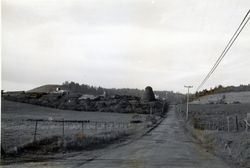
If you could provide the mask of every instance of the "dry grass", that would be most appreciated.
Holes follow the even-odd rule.
[[[17,148],[17,150],[6,154],[6,157],[15,157],[17,156],[33,154],[38,155],[44,155],[56,153],[61,152],[67,152],[85,150],[91,150],[105,147],[110,144],[114,143],[118,141],[123,141],[126,137],[130,135],[130,133],[123,131],[119,131],[115,132],[108,132],[104,133],[94,136],[87,136],[80,132],[74,135],[75,136],[65,137],[63,140],[62,137],[56,136],[48,137],[41,140],[30,143],[27,144],[21,147]]]
[[[250,111],[249,110],[250,104],[217,104],[215,105],[190,105],[190,116],[189,121],[186,126],[187,131],[208,151],[226,160],[231,164],[237,167],[250,167],[250,134],[245,132],[245,128],[241,124],[239,121],[239,128],[238,132],[236,131],[235,120],[234,121],[236,114],[240,122],[246,117],[246,113]],[[203,125],[200,124],[209,122],[220,123],[225,129],[209,130]],[[230,132],[227,132],[227,124],[226,119],[227,115],[231,117],[230,124]],[[185,106],[182,106],[182,113],[185,113]]]

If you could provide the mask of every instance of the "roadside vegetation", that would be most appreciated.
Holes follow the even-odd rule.
[[[66,153],[70,152],[88,150],[92,150],[106,147],[106,146],[116,142],[120,142],[125,140],[128,136],[132,134],[132,132],[124,131],[119,131],[115,132],[105,132],[105,133],[94,136],[84,135],[85,134],[79,132],[73,136],[67,136],[63,140],[61,136],[53,136],[44,138],[34,142],[28,143],[22,146],[16,148],[16,150],[14,151],[9,152],[2,156],[4,158],[11,158],[20,156],[45,155],[49,155],[57,153]]]
[[[207,151],[212,153],[226,160],[232,164],[236,167],[250,167],[250,131],[246,132],[246,124],[244,120],[247,118],[247,114],[250,108],[250,104],[191,104],[189,107],[189,118],[185,125],[186,129]],[[185,121],[186,113],[186,104],[176,106],[176,110]]]

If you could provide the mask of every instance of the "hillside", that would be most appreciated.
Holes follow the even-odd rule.
[[[49,85],[44,85],[30,90],[26,92],[35,92],[40,93],[42,92],[45,93],[43,92],[47,93],[51,92],[56,91],[56,88],[61,87],[61,85],[51,84],[47,84]]]
[[[224,98],[224,100],[223,101],[228,104],[233,103],[240,103],[244,104],[246,103],[250,103],[250,91],[243,91],[241,92],[233,92],[221,93],[209,95],[201,97],[198,99],[197,99],[190,103],[193,104],[210,104],[214,103],[215,104]]]
[[[80,84],[78,83],[65,81],[62,85],[51,84],[38,87],[28,91],[26,92],[48,93],[56,90],[57,86],[64,90],[67,90],[72,93],[83,94],[88,94],[97,96],[102,95],[106,92],[106,95],[116,95],[125,96],[123,95],[130,96],[141,97],[144,91],[145,90],[133,88],[105,88],[98,86],[98,87],[85,84]],[[154,92],[159,98],[163,99],[167,99],[168,102],[172,104],[175,103],[180,103],[184,101],[186,96],[180,93],[176,93],[172,91],[160,91],[154,90]]]

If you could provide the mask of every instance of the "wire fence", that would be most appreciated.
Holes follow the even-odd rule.
[[[190,112],[189,113],[189,117],[187,121],[188,122],[196,129],[205,130],[215,130],[219,131],[236,132],[244,131],[248,132],[250,128],[250,123],[249,119],[245,116],[237,115],[238,114],[232,115],[218,115],[208,114],[210,115],[204,114],[200,114],[198,115],[194,113]],[[180,106],[176,106],[176,111],[181,118],[186,119],[186,108],[185,110]]]
[[[14,122],[8,122],[12,124],[2,129],[2,138],[1,143],[2,147],[6,152],[11,151],[15,151],[20,147],[26,145],[24,144],[32,143],[40,141],[49,137],[54,137],[56,136],[61,138],[62,142],[67,141],[70,139],[75,139],[79,138],[83,139],[83,137],[102,137],[104,138],[116,135],[119,133],[125,133],[130,134],[140,130],[146,127],[145,122],[134,123],[128,122],[106,122],[83,120],[51,120],[32,119],[17,121]]]

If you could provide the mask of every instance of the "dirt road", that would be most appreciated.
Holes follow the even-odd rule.
[[[173,110],[171,110],[168,115],[166,119],[155,129],[151,132],[139,139],[127,145],[126,145],[112,149],[108,149],[102,154],[93,158],[86,159],[86,156],[78,155],[60,160],[53,160],[48,162],[44,162],[28,163],[21,165],[11,165],[11,167],[48,167],[68,167],[75,168],[73,167],[86,168],[136,168],[158,168],[160,167],[169,168],[223,168],[229,167],[228,165],[218,158],[208,153],[202,148],[191,140],[185,133],[178,120]]]

